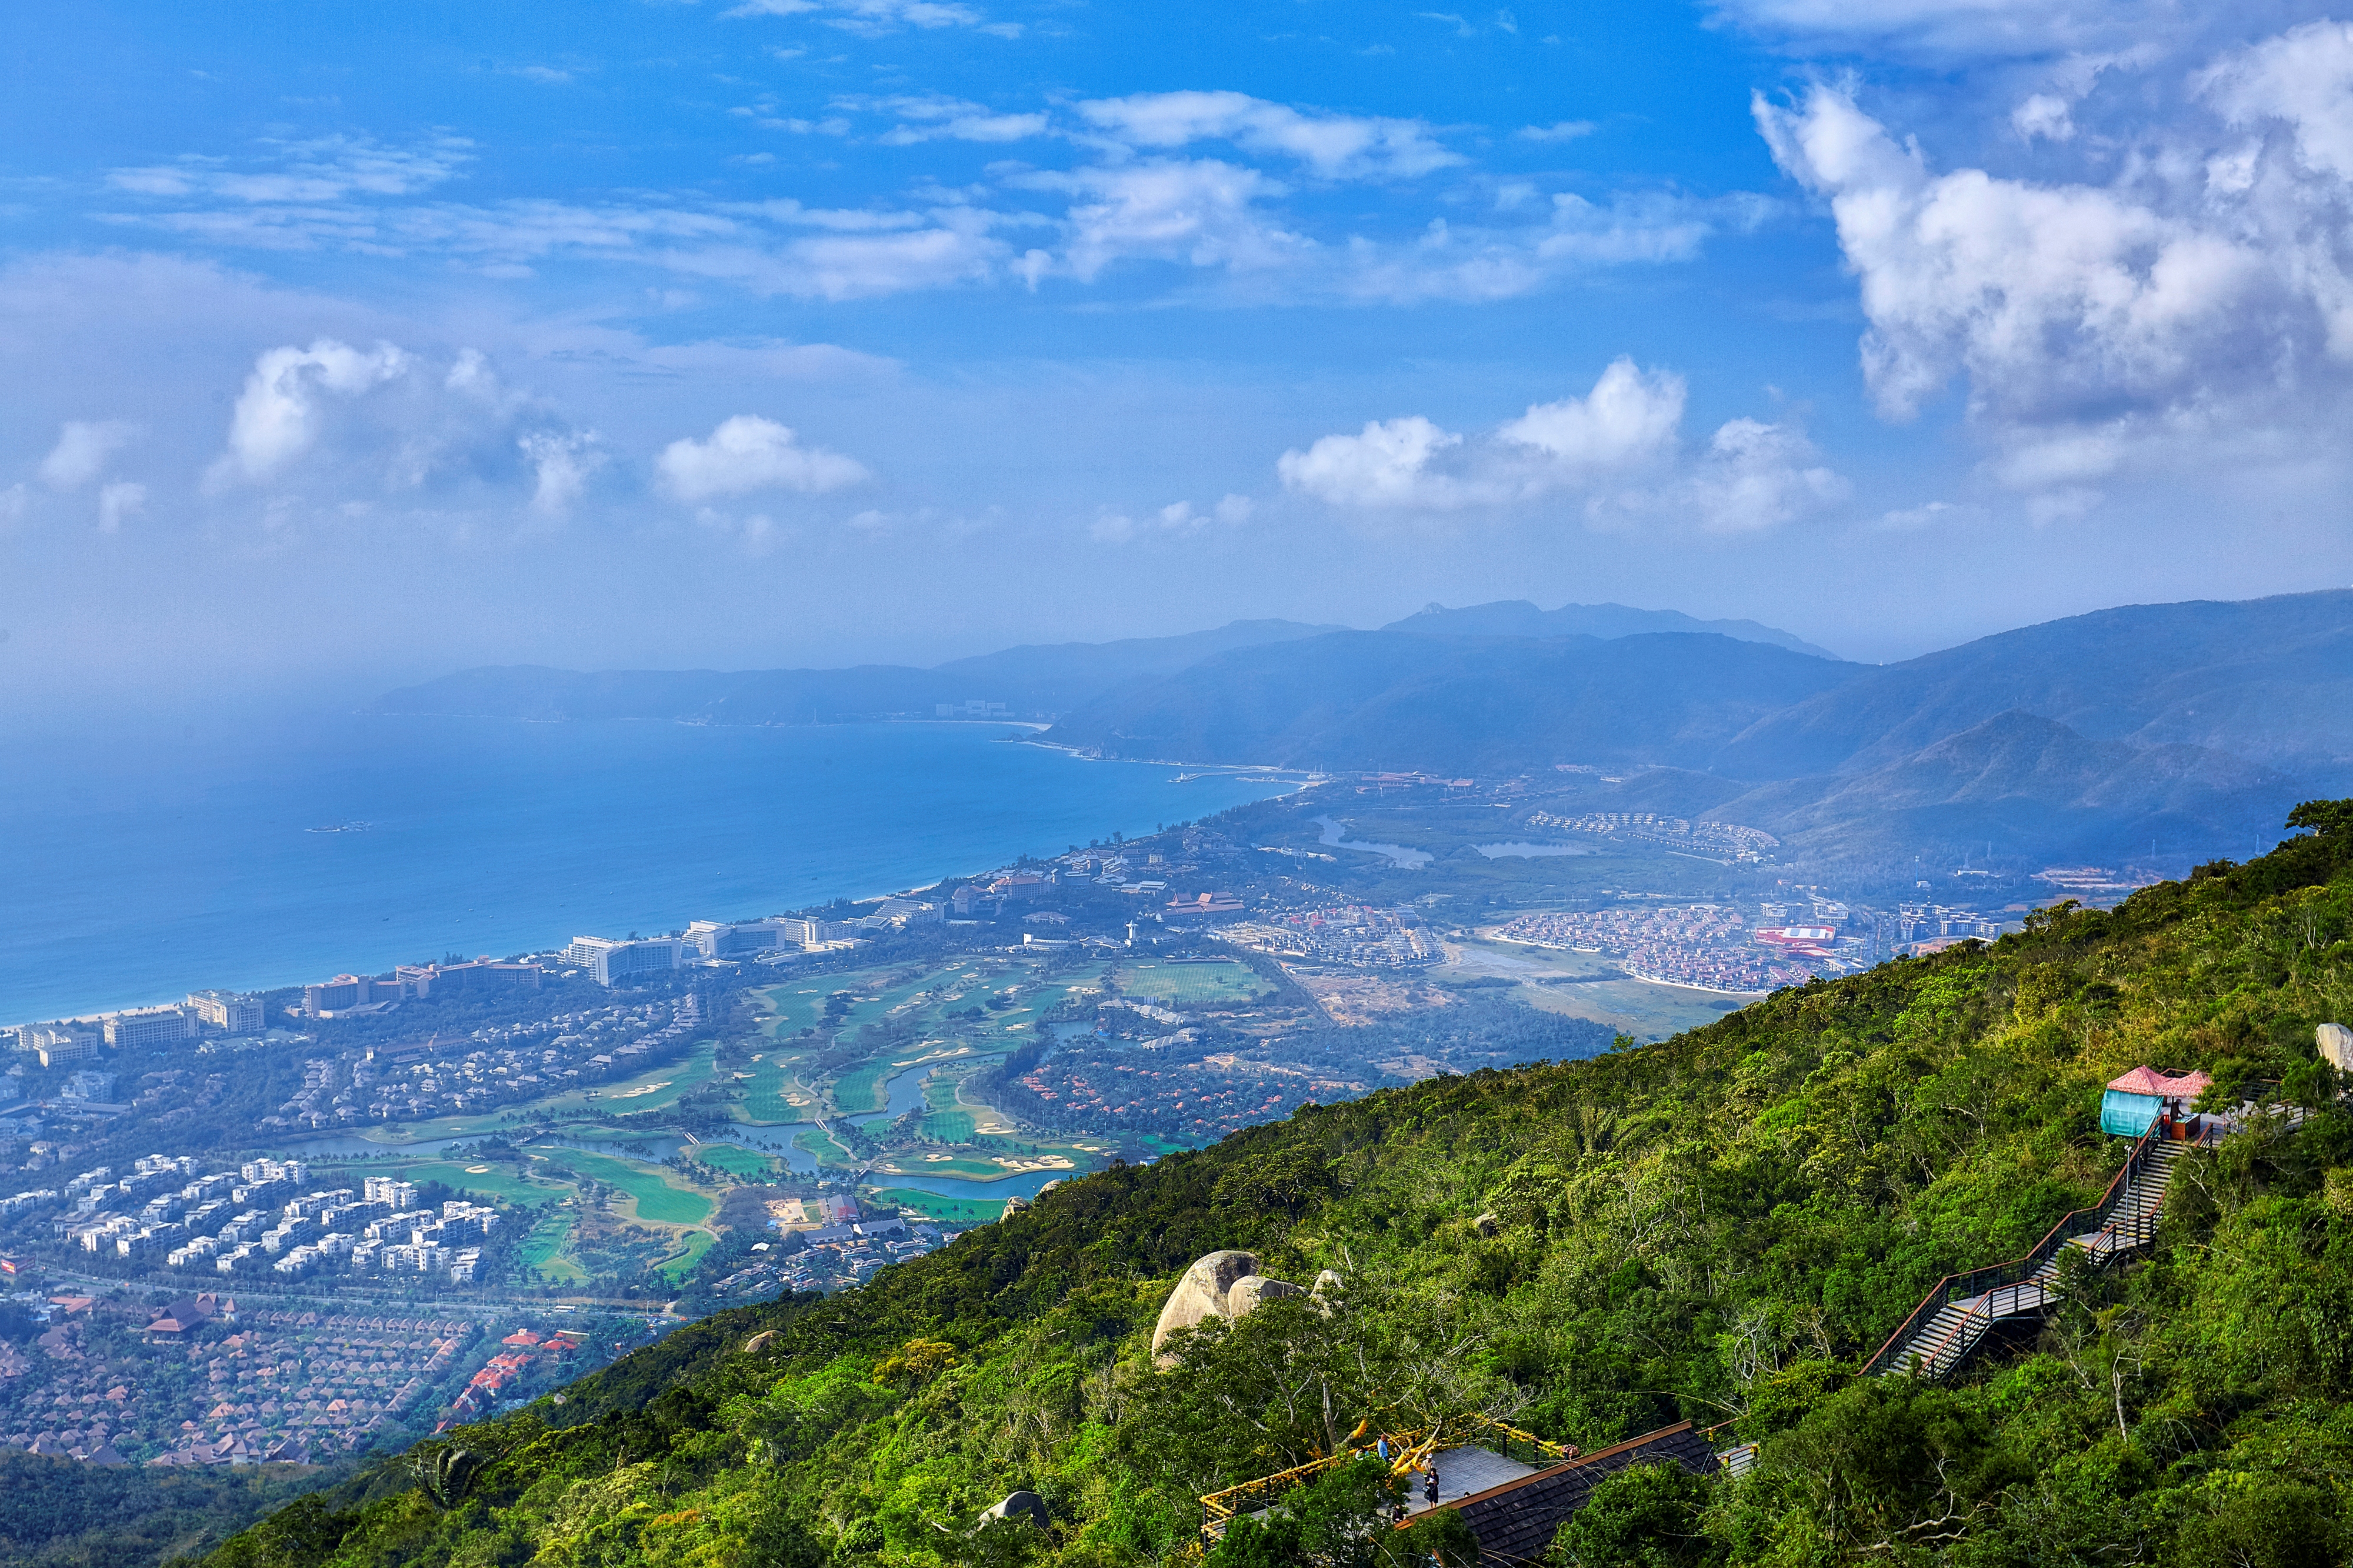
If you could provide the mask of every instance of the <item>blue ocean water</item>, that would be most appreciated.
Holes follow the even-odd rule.
[[[1015,726],[895,722],[769,729],[642,722],[529,722],[343,714],[295,721],[206,722],[18,751],[0,765],[0,1023],[175,1000],[194,987],[269,987],[442,957],[546,949],[576,934],[668,931],[697,919],[749,918],[839,897],[869,897],[1091,840],[1203,816],[1287,787],[1219,774],[1179,782],[1172,766],[1088,762],[1012,740]],[[309,831],[359,821],[365,831]]]

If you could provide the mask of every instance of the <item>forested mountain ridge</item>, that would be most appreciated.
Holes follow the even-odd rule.
[[[2353,1447],[2353,1126],[2311,1044],[2316,1023],[2353,1014],[2353,801],[2300,809],[2318,827],[2261,859],[2144,890],[2113,913],[2058,909],[2020,935],[1781,993],[1706,1028],[1589,1060],[1437,1079],[1246,1131],[1207,1151],[1071,1182],[1023,1213],[832,1300],[781,1301],[710,1318],[522,1412],[465,1429],[272,1516],[214,1555],[221,1568],[303,1564],[1099,1565],[1164,1563],[1195,1535],[1201,1492],[1313,1458],[1363,1418],[1391,1430],[1495,1415],[1588,1450],[1687,1416],[1764,1445],[1748,1477],[1680,1483],[1649,1471],[1607,1484],[1562,1544],[1563,1563],[2337,1563]],[[2126,1149],[2096,1130],[2101,1085],[2141,1063],[2214,1073],[2218,1097],[2279,1097],[2311,1108],[2299,1128],[2271,1116],[2179,1168],[2153,1255],[2137,1267],[2079,1277],[2038,1345],[1979,1357],[1950,1387],[1854,1378],[1852,1371],[1945,1272],[2009,1258],[2101,1190]],[[1347,1282],[1338,1311],[1273,1300],[1233,1328],[1208,1324],[1173,1373],[1153,1370],[1147,1340],[1176,1274],[1205,1251],[1253,1248],[1271,1275],[1304,1280],[1328,1266]],[[1020,1486],[1045,1497],[1050,1530],[973,1531],[982,1510]]]

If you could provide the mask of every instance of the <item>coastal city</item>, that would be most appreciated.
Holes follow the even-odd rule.
[[[1133,840],[1119,837],[860,902],[622,936],[582,934],[534,952],[441,959],[260,990],[192,988],[179,1003],[17,1025],[0,1119],[0,1276],[33,1332],[0,1350],[0,1442],[97,1463],[235,1465],[356,1451],[498,1410],[694,1315],[746,1300],[852,1287],[1111,1161],[1149,1162],[1296,1110],[1441,1073],[1593,1051],[1704,1022],[1765,991],[2012,928],[2026,905],[1989,907],[1980,878],[1876,902],[1790,881],[1768,836],[1723,824],[1549,808],[1531,781],[1420,781],[1398,774],[1365,785],[1377,810],[1329,816],[1332,784]],[[2096,868],[2052,868],[2042,894],[2127,890],[2129,879]]]

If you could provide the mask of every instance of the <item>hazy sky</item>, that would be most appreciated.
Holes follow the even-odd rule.
[[[2120,602],[2292,591],[2353,581],[2348,382],[2353,353],[2353,27],[2296,5],[2105,5],[2093,0],[1774,0],[1440,10],[1326,0],[1208,8],[984,0],[586,0],[561,6],[27,0],[0,18],[0,681],[13,699],[392,684],[475,662],[750,666],[949,658],[1015,641],[1175,632],[1254,615],[1377,625],[1432,600],[1615,601],[1767,620],[1858,658],[1894,658],[2003,626]]]

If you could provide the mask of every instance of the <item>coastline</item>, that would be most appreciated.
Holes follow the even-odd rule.
[[[698,918],[740,918],[923,892],[955,875],[1124,828],[1144,832],[1163,814],[1167,778],[1127,769],[1082,774],[1011,761],[1042,727],[1030,721],[872,721],[829,725],[658,725],[683,742],[656,742],[650,726],[366,718],[301,756],[237,762],[244,777],[204,780],[208,820],[164,795],[114,860],[170,882],[153,893],[131,879],[85,875],[81,904],[60,921],[21,919],[13,967],[0,972],[0,1006],[20,1022],[85,1018],[178,1002],[196,988],[266,991],[449,952],[548,952],[576,933],[670,929]],[[61,804],[4,802],[60,865],[82,862],[116,825]],[[1216,767],[1211,797],[1176,808],[1190,818],[1303,788],[1296,776],[1242,794],[1238,767]],[[664,820],[615,852],[569,832],[567,818],[634,819],[648,811]],[[232,914],[208,889],[243,877],[248,906]],[[368,819],[370,834],[309,834],[301,828],[332,819]],[[300,795],[331,801],[287,805],[273,773],[301,773]],[[472,774],[488,774],[509,794],[486,808]],[[49,868],[28,863],[28,881],[55,880]],[[147,930],[142,946],[124,946],[129,930]]]

